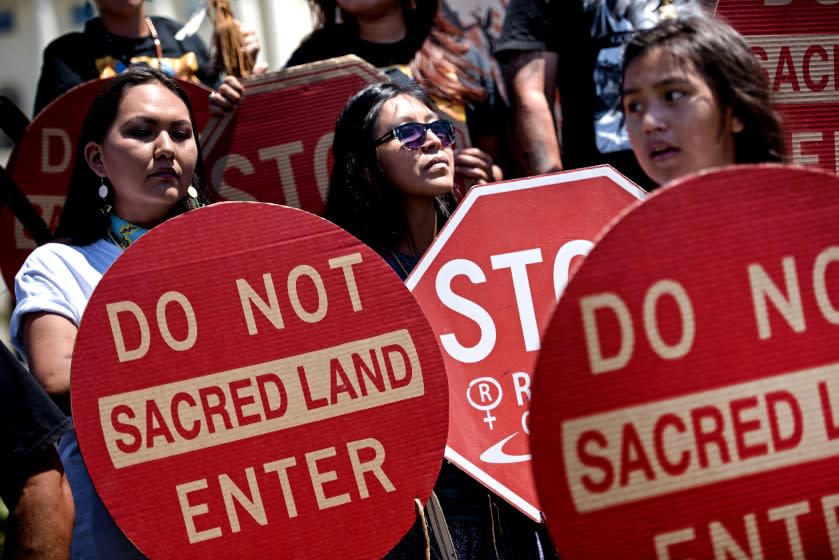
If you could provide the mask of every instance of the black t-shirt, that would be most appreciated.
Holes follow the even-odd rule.
[[[338,24],[314,31],[310,36],[306,38],[292,54],[287,63],[287,67],[353,54],[379,68],[408,64],[422,45],[423,38],[408,36],[401,40],[391,43],[376,43],[362,40],[354,30],[343,24]]]
[[[396,73],[393,67],[408,66],[424,42],[424,37],[408,36],[401,40],[391,43],[376,43],[362,40],[355,31],[342,23],[317,30],[304,40],[287,61],[287,67],[353,54],[361,58],[375,67],[385,70],[392,79],[399,80],[405,78]],[[492,70],[488,62],[474,46],[463,56],[478,70],[469,75],[470,85],[477,85],[483,88],[487,94],[484,101],[464,104],[465,121],[472,137],[488,136],[495,135],[506,118],[506,109],[498,92],[497,86],[492,78]]]
[[[11,510],[18,498],[22,484],[44,457],[45,452],[65,433],[71,429],[70,420],[58,408],[47,395],[32,376],[14,356],[4,344],[0,343],[0,497]]]
[[[44,51],[34,110],[35,115],[52,101],[71,88],[89,80],[107,77],[119,72],[129,65],[145,63],[157,67],[157,55],[152,37],[129,38],[113,35],[106,30],[99,17],[87,21],[83,32],[63,35],[49,44]],[[168,18],[151,17],[160,41],[163,58],[162,66],[165,73],[181,79],[197,81],[214,88],[219,75],[213,70],[207,48],[197,35],[188,36],[182,42],[174,38],[182,24]]]
[[[659,0],[632,0],[621,4],[623,11],[619,12],[615,2],[604,0],[510,0],[502,33],[495,50],[496,56],[502,64],[517,51],[550,51],[558,54],[557,85],[559,90],[562,118],[562,155],[564,166],[569,169],[608,163],[640,185],[650,189],[656,186],[641,170],[631,150],[619,106],[622,46],[635,29],[655,25]]]

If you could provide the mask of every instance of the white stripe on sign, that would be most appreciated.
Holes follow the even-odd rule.
[[[746,38],[768,75],[774,102],[784,104],[806,104],[835,103],[839,102],[839,35],[753,35]]]
[[[418,397],[424,395],[424,382],[417,352],[409,332],[403,329],[317,351],[131,392],[104,397],[98,400],[101,425],[106,446],[116,469],[270,433]]]
[[[590,512],[644,499],[668,494],[839,455],[839,363],[736,385],[569,420],[562,424],[562,442],[567,479],[577,512]]]

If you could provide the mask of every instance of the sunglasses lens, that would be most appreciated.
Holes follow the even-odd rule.
[[[455,133],[452,125],[449,121],[439,120],[426,125],[419,123],[406,123],[397,127],[394,131],[396,136],[403,146],[409,149],[418,149],[422,147],[426,139],[426,132],[429,128],[439,139],[442,147],[446,147],[452,144],[455,140]]]
[[[396,128],[395,131],[397,137],[404,147],[411,149],[416,149],[421,148],[425,140],[426,133],[425,128],[422,124],[414,123],[406,123]]]
[[[452,144],[455,140],[455,133],[452,125],[449,121],[439,120],[430,124],[429,127],[432,131],[440,140],[442,146],[446,147]]]

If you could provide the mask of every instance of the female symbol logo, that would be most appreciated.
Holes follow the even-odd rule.
[[[497,418],[491,415],[491,411],[495,409],[500,403],[503,397],[503,391],[499,382],[491,377],[481,377],[473,380],[468,384],[466,395],[471,406],[478,410],[486,413],[486,417],[482,420],[487,423],[490,430],[494,429],[493,424]],[[477,388],[479,404],[474,400],[472,394],[475,387]],[[497,397],[493,398],[493,393],[497,393]],[[488,402],[490,404],[483,404]]]

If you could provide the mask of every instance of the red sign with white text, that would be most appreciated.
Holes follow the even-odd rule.
[[[531,472],[528,433],[531,376],[542,330],[573,266],[590,250],[596,235],[620,212],[643,197],[643,191],[608,166],[603,166],[475,187],[465,197],[406,282],[428,318],[439,340],[449,380],[450,416],[446,458],[534,520],[542,521]]]
[[[834,0],[719,0],[716,11],[717,16],[729,23],[744,36],[759,59],[768,77],[775,101],[784,118],[789,153],[793,164],[817,167],[839,174],[839,4]]]
[[[322,210],[329,182],[332,142],[337,118],[350,97],[368,84],[386,80],[386,75],[354,55],[295,67],[246,79],[246,93],[237,110],[220,119],[213,119],[202,134],[202,147],[209,183],[221,200],[251,200],[283,204],[316,213]]]
[[[569,283],[546,330],[536,368],[531,420],[534,475],[549,529],[562,558],[740,558],[836,558],[839,554],[839,348],[835,343],[839,330],[839,178],[827,172],[780,166],[739,166],[677,182],[660,190],[620,219],[598,242]]]
[[[67,192],[78,147],[77,143],[87,110],[106,82],[105,80],[92,80],[73,88],[59,97],[42,110],[27,127],[22,138],[12,151],[6,169],[17,186],[35,207],[51,231],[55,231]],[[3,205],[0,209],[0,268],[7,285],[13,290],[14,276],[28,255],[36,246],[35,242],[7,207]],[[179,84],[184,88],[191,101],[199,129],[209,120],[208,97],[210,89],[192,82],[178,80]]]
[[[84,460],[99,495],[121,529],[150,558],[223,558],[370,558],[382,556],[400,540],[415,520],[414,499],[427,500],[442,464],[448,409],[445,374],[433,332],[413,297],[377,254],[335,225],[303,211],[264,203],[232,202],[212,205],[165,222],[142,237],[118,258],[95,289],[81,322],[73,356],[71,397],[75,426]]]

